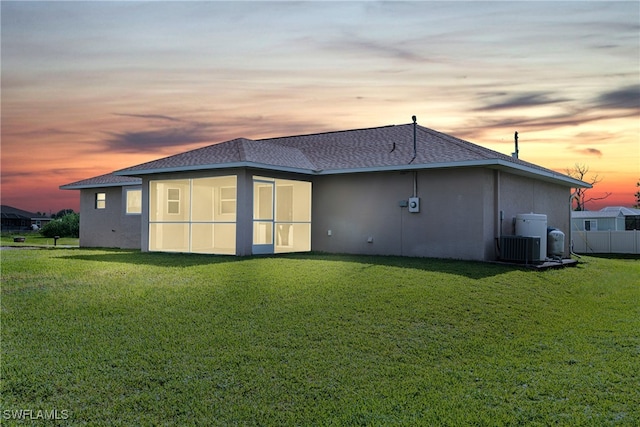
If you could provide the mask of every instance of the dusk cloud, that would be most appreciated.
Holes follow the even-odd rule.
[[[133,114],[117,113],[113,114],[117,116],[128,117],[139,118],[150,119],[154,119],[167,121],[178,122],[183,122],[184,120],[177,118],[165,115],[155,114]]]
[[[594,102],[597,108],[622,109],[633,109],[640,110],[640,85],[632,85],[634,86],[629,86],[603,93],[596,98]]]
[[[411,47],[412,42],[406,41],[398,41],[390,42],[371,39],[367,39],[351,34],[346,34],[342,39],[324,45],[333,52],[340,50],[357,57],[365,57],[384,58],[392,60],[398,60],[413,63],[425,63],[438,62],[438,59],[434,57],[429,57],[422,53],[417,49]]]
[[[107,132],[112,137],[107,140],[108,150],[115,150],[121,152],[144,152],[177,146],[184,146],[195,143],[209,141],[211,136],[207,130],[211,127],[206,124],[194,123],[190,123],[183,126],[171,127],[167,127],[159,129],[118,132]]]
[[[585,149],[575,150],[579,153],[589,156],[593,156],[602,157],[603,153],[598,149],[594,148],[583,148]]]
[[[118,116],[140,118],[150,120],[158,119],[165,122],[179,122],[179,125],[160,125],[148,123],[145,130],[129,130],[118,132],[110,131],[106,133],[110,136],[106,141],[105,151],[113,151],[127,153],[143,153],[157,151],[172,151],[171,148],[182,149],[186,146],[199,143],[216,143],[239,137],[259,139],[269,137],[312,133],[333,130],[324,123],[307,120],[296,120],[288,117],[272,116],[251,116],[221,117],[215,122],[199,122],[186,120],[160,114],[117,114]]]
[[[21,128],[22,129],[8,129],[5,127],[2,132],[3,136],[10,135],[14,136],[18,136],[28,138],[37,138],[53,136],[78,135],[82,133],[69,130],[60,129],[54,128],[38,128],[25,130]]]
[[[465,124],[450,131],[459,137],[468,139],[472,141],[478,138],[483,138],[491,134],[503,134],[514,131],[521,131],[537,132],[550,130],[568,126],[572,127],[576,127],[590,123],[614,119],[634,117],[637,116],[637,112],[621,111],[617,111],[607,112],[599,111],[595,114],[587,108],[582,110],[568,111],[564,113],[552,115],[530,116],[509,116],[494,118],[485,117],[472,119]],[[602,139],[601,135],[596,139]],[[615,138],[609,138],[609,140],[615,140]]]
[[[511,109],[515,108],[532,107],[570,101],[566,98],[555,98],[550,96],[550,94],[538,92],[539,93],[530,93],[512,96],[495,102],[490,103],[482,107],[474,109],[477,111],[487,111]]]

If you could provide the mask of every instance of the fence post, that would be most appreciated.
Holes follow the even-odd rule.
[[[585,249],[585,253],[589,254],[588,232],[587,234],[586,230],[583,234],[584,234]]]

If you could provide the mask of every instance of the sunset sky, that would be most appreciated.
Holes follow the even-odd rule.
[[[79,192],[58,190],[58,186],[184,151],[238,137],[259,138],[408,123],[415,114],[420,124],[507,154],[513,152],[513,132],[519,131],[520,158],[563,173],[577,163],[589,166],[588,179],[596,175],[603,180],[587,195],[598,197],[610,191],[610,198],[586,206],[593,210],[606,206],[633,206],[640,176],[640,1],[416,2],[22,2],[1,1],[1,157],[1,203],[29,211],[54,212],[64,208],[79,209]]]

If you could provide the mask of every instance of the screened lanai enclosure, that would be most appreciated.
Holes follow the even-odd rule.
[[[238,227],[252,227],[252,254],[262,254],[309,251],[311,247],[311,182],[254,176],[252,190],[252,224],[238,224],[238,208],[247,204],[238,203],[238,181],[235,175],[214,177],[181,179],[151,180],[149,184],[149,251],[205,253],[210,254],[236,254]]]
[[[311,182],[269,178],[255,176],[253,180],[253,244],[252,253],[260,254],[311,251]]]

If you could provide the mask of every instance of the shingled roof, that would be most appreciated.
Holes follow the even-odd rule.
[[[142,179],[138,177],[124,176],[115,175],[110,173],[78,181],[60,186],[59,189],[79,189],[88,188],[109,187],[118,186],[141,185]]]
[[[503,154],[437,131],[416,125],[414,151],[414,124],[406,124],[255,140],[240,138],[215,144],[119,170],[114,172],[60,186],[61,189],[77,189],[116,186],[141,185],[141,176],[160,173],[244,167],[293,172],[311,175],[319,175],[364,172],[460,167],[483,167],[506,170],[512,173],[523,175],[572,187],[591,187],[589,184],[560,173]]]
[[[254,140],[241,138],[219,143],[134,166],[114,172],[115,175],[138,176],[159,173],[241,167],[254,167],[264,169],[287,171],[315,175],[392,170],[409,170],[433,168],[476,166],[506,169],[514,173],[531,176],[573,187],[589,187],[586,183],[556,172],[419,125],[415,125],[415,152],[414,147],[414,124],[405,124],[369,128]]]

